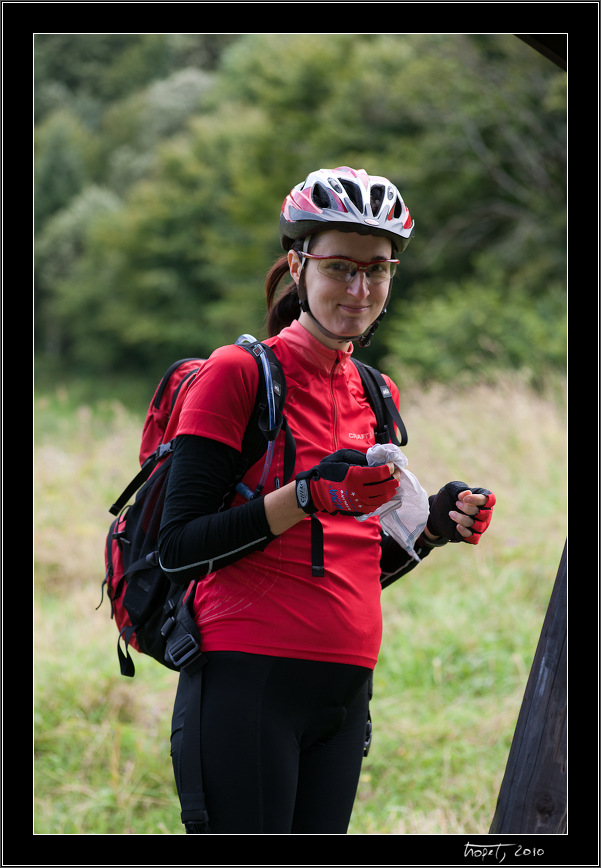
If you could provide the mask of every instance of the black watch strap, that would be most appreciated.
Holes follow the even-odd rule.
[[[311,471],[297,474],[296,479],[296,498],[298,507],[309,515],[314,514],[317,510],[313,503],[310,488],[310,479]]]

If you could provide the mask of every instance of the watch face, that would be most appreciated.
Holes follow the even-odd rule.
[[[303,479],[298,481],[297,486],[297,497],[299,505],[303,508],[307,506],[309,502],[310,497],[309,492],[309,488],[307,480]]]

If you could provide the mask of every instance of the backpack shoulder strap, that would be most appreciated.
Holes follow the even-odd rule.
[[[243,335],[236,341],[236,345],[240,346],[252,355],[256,360],[259,370],[259,387],[255,406],[259,409],[259,426],[264,438],[270,441],[276,438],[282,426],[283,421],[282,410],[286,397],[286,381],[280,364],[273,350],[268,346],[248,335]]]
[[[255,492],[250,492],[241,483],[237,486],[239,491],[251,499],[259,496],[265,484],[271,463],[276,438],[282,429],[285,433],[284,474],[283,484],[289,481],[294,468],[296,451],[295,443],[282,412],[286,397],[286,379],[279,360],[271,347],[246,334],[239,337],[236,343],[252,355],[256,360],[259,370],[259,385],[255,403],[254,413],[248,426],[242,444],[242,454],[245,459],[245,470],[257,461],[265,451],[265,443],[267,443],[267,452],[262,475]]]
[[[352,357],[352,360],[360,374],[366,395],[371,405],[377,420],[376,442],[381,443],[392,442],[403,447],[408,441],[406,428],[394,401],[389,387],[380,371]],[[395,432],[395,424],[398,429],[400,436],[400,444]]]

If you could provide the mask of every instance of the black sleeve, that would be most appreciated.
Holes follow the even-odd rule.
[[[241,455],[233,448],[216,441],[192,435],[182,435],[176,440],[164,504],[159,540],[159,557],[161,566],[172,581],[186,583],[227,565],[257,550],[263,550],[275,537],[270,531],[261,497],[235,508],[223,509],[224,500],[232,487]]]
[[[423,559],[429,555],[433,547],[439,547],[441,543],[436,546],[428,545],[422,533],[418,538],[415,545],[415,551],[421,561],[417,561],[407,552],[390,536],[382,530],[381,539],[381,554],[380,565],[381,573],[380,580],[382,588],[386,587],[407,574],[419,564]]]

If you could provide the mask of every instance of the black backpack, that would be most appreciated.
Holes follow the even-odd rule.
[[[204,363],[204,359],[183,359],[170,366],[156,388],[145,419],[140,448],[140,470],[111,507],[109,512],[116,516],[110,526],[105,545],[105,576],[103,585],[111,604],[111,613],[119,632],[117,648],[121,674],[131,677],[135,676],[135,667],[129,652],[130,647],[175,670],[192,663],[199,654],[200,637],[188,608],[193,582],[188,587],[171,582],[158,564],[158,537],[174,442],[168,435],[174,433],[186,393]],[[244,440],[243,457],[236,482],[240,482],[246,470],[265,454],[265,471],[270,463],[269,447],[275,440],[284,420],[280,411],[286,396],[286,383],[280,366],[270,348],[248,336],[243,336],[236,342],[253,355],[259,367],[260,379],[254,407]],[[256,491],[247,493],[248,498],[260,495],[259,486]]]

